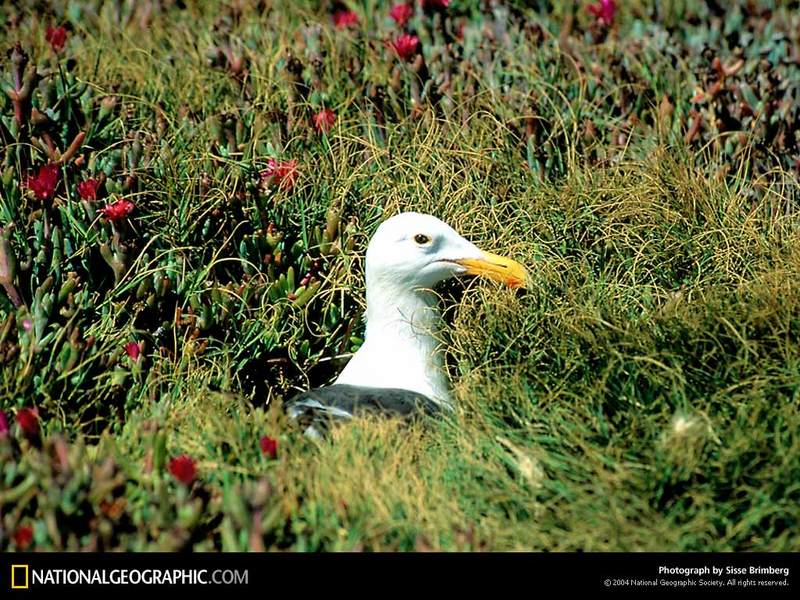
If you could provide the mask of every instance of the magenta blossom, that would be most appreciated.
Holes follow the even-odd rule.
[[[134,203],[128,200],[122,199],[107,205],[103,209],[103,213],[105,218],[115,223],[119,222],[126,218],[135,208]]]
[[[322,133],[326,133],[333,127],[336,117],[335,112],[330,109],[325,108],[315,114],[313,118],[314,124],[318,132]]]
[[[16,419],[27,438],[34,438],[39,432],[39,421],[38,410],[35,408],[21,408],[16,415]]]
[[[32,190],[38,199],[43,200],[53,197],[58,183],[59,169],[58,165],[54,163],[50,163],[39,168],[35,176],[29,176],[27,180],[27,187]]]
[[[9,433],[9,424],[7,416],[4,411],[0,411],[0,439],[7,437]]]
[[[595,4],[587,6],[587,10],[598,19],[600,23],[606,26],[610,26],[613,22],[616,10],[616,5],[615,0],[600,0]]]
[[[138,342],[129,342],[125,344],[124,348],[127,354],[131,359],[132,361],[137,362],[139,360],[142,348],[142,344]]]
[[[267,168],[260,173],[261,179],[264,181],[271,179],[274,184],[280,188],[288,189],[292,188],[299,174],[297,167],[298,163],[296,159],[281,161],[271,158],[267,161]]]
[[[332,13],[332,19],[335,27],[339,29],[343,29],[353,25],[357,25],[359,21],[357,13],[349,10],[342,10]]]
[[[389,46],[393,49],[400,59],[407,62],[414,58],[417,54],[419,43],[419,38],[416,36],[408,34],[402,34],[396,38],[393,42],[389,42]]]
[[[81,199],[86,200],[96,200],[97,196],[97,191],[99,184],[99,180],[91,178],[77,184],[77,192]]]
[[[168,470],[175,479],[183,485],[188,486],[195,480],[197,472],[195,460],[184,454],[170,459],[168,466]]]
[[[419,3],[424,9],[432,10],[433,9],[446,9],[449,5],[449,0],[420,0]]]
[[[400,3],[395,5],[390,9],[389,16],[396,22],[398,26],[402,27],[412,18],[414,9],[412,5],[405,3]]]
[[[263,454],[268,457],[274,460],[277,456],[278,441],[274,438],[267,436],[263,436],[260,440],[260,447]]]
[[[33,528],[29,525],[24,525],[16,528],[12,534],[17,550],[24,550],[29,547],[33,540]]]
[[[53,51],[57,53],[61,51],[66,43],[67,33],[66,29],[62,26],[58,27],[47,27],[45,34],[45,38],[50,44]]]

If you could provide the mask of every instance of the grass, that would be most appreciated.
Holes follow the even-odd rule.
[[[10,281],[25,301],[19,308],[0,293],[0,403],[13,425],[0,442],[0,545],[5,549],[387,550],[796,551],[800,548],[800,222],[797,215],[800,105],[796,11],[791,3],[735,3],[719,16],[703,2],[622,3],[611,29],[599,25],[581,4],[500,3],[494,13],[478,1],[454,0],[446,12],[414,16],[428,71],[400,62],[381,42],[397,32],[385,2],[352,2],[361,24],[344,32],[333,28],[326,3],[151,3],[153,12],[86,1],[43,9],[4,7],[2,14],[16,23],[1,35],[0,47],[22,42],[42,80],[31,100],[49,119],[14,134],[12,100],[4,96],[0,225],[19,266]],[[459,406],[454,417],[409,426],[366,419],[338,429],[322,446],[304,438],[285,421],[279,405],[296,391],[331,382],[363,336],[363,255],[370,235],[384,218],[404,209],[436,214],[481,246],[528,264],[533,284],[521,294],[475,280],[442,288],[448,366]],[[49,158],[39,142],[46,132],[62,150],[79,130],[89,131],[76,159],[65,161],[53,199],[39,200],[21,183]],[[259,177],[270,158],[298,160],[299,178],[290,190]],[[197,478],[187,487],[170,476],[167,461],[183,453],[196,460]],[[136,211],[116,226],[101,218],[100,207],[118,197],[134,201]],[[26,407],[37,407],[41,432],[27,435],[11,416]],[[99,201],[81,203],[75,185],[103,173]],[[67,45],[57,54],[43,39],[48,24],[68,25]],[[333,129],[322,135],[308,123],[323,105],[338,114]],[[741,57],[744,66],[722,78],[723,91],[709,92],[720,78],[706,45],[728,70]],[[262,435],[279,440],[275,459],[258,448]],[[122,347],[141,341],[142,357],[133,361]]]

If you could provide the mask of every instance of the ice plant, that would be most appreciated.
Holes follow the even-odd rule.
[[[24,525],[16,528],[13,534],[13,538],[17,549],[25,549],[30,546],[33,540],[33,531],[32,527],[28,525]]]
[[[349,26],[358,24],[358,16],[354,11],[346,10],[341,10],[333,13],[332,18],[335,27],[341,29],[347,28]]]
[[[397,37],[390,45],[394,50],[400,59],[407,62],[416,56],[419,43],[419,39],[417,36],[404,33]]]
[[[598,3],[587,6],[587,10],[599,20],[602,25],[609,26],[612,24],[616,10],[616,5],[615,0],[599,0]]]
[[[86,200],[96,200],[97,196],[97,191],[99,184],[99,180],[91,178],[81,182],[77,186],[77,192],[81,199]]]
[[[53,51],[57,53],[61,51],[66,43],[67,33],[66,29],[62,26],[57,27],[47,27],[45,34],[45,39],[50,45]]]
[[[21,408],[16,415],[16,420],[26,437],[35,437],[39,432],[38,412],[36,409],[26,408]]]
[[[17,262],[15,253],[11,244],[11,232],[12,226],[0,227],[0,286],[3,288],[15,307],[21,306],[23,301],[14,283],[17,273]]]
[[[184,485],[189,486],[194,480],[196,476],[196,465],[194,459],[185,454],[173,458],[169,461],[168,468],[172,476],[179,482]]]
[[[260,173],[262,180],[266,180],[271,178],[272,182],[280,188],[290,189],[294,184],[299,174],[297,167],[297,160],[279,161],[271,157],[267,163],[267,168]]]
[[[0,411],[0,439],[7,437],[9,433],[9,425],[7,416],[5,412]]]
[[[134,209],[134,203],[128,200],[122,199],[107,205],[103,209],[104,216],[109,220],[116,223],[127,217]]]
[[[58,183],[59,168],[57,164],[52,163],[40,167],[35,176],[29,176],[26,184],[28,188],[32,190],[38,199],[43,200],[50,198],[54,195],[56,187]]]
[[[413,6],[406,3],[399,3],[391,7],[388,15],[396,22],[398,26],[403,27],[410,19],[413,15]]]
[[[142,347],[141,343],[137,342],[128,342],[124,347],[127,354],[134,362],[138,362],[141,352]]]
[[[260,440],[260,446],[262,454],[269,457],[270,459],[274,459],[277,457],[277,453],[278,441],[271,437],[267,436],[263,436]]]
[[[331,129],[337,116],[333,110],[326,108],[315,114],[313,118],[314,124],[318,132],[325,133]]]

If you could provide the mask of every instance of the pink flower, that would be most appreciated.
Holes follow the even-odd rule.
[[[332,128],[336,118],[335,112],[326,108],[314,115],[313,120],[316,129],[321,133],[326,133]]]
[[[80,197],[84,200],[96,200],[97,194],[97,189],[99,185],[99,180],[91,178],[81,182],[77,186],[77,191]]]
[[[170,459],[168,466],[168,470],[177,481],[186,486],[189,486],[194,480],[196,476],[196,462],[186,454]]]
[[[260,173],[262,180],[272,179],[272,182],[280,188],[288,189],[292,188],[299,174],[297,167],[297,160],[279,161],[270,157],[268,161],[266,169]]]
[[[142,348],[142,344],[138,342],[128,342],[124,347],[127,354],[134,362],[138,362]]]
[[[389,16],[396,22],[398,26],[403,27],[410,19],[413,15],[413,6],[405,3],[400,3],[395,5],[390,9]]]
[[[47,28],[45,34],[45,38],[50,44],[53,51],[57,53],[62,50],[65,44],[67,36],[67,30],[62,26],[56,28],[50,27]]]
[[[26,436],[30,438],[34,437],[39,433],[38,410],[29,408],[21,408],[16,415],[16,420]]]
[[[358,16],[354,11],[346,10],[341,10],[333,13],[332,18],[335,27],[341,29],[347,28],[352,25],[356,25],[359,21]]]
[[[47,199],[53,196],[58,183],[59,167],[54,163],[50,163],[39,168],[37,173],[34,177],[29,176],[27,180],[27,187],[32,190],[37,198],[43,200]]]
[[[277,456],[277,452],[278,442],[277,440],[268,436],[263,436],[260,440],[260,446],[262,454],[274,460]]]
[[[400,59],[407,62],[416,56],[419,44],[419,38],[416,36],[404,33],[397,37],[395,41],[389,43],[390,46],[396,53]]]
[[[13,534],[13,538],[17,549],[25,550],[32,542],[33,538],[33,531],[32,527],[28,525],[24,525],[16,528]]]
[[[609,26],[612,24],[614,19],[616,8],[615,0],[599,0],[599,2],[595,4],[587,6],[587,10],[599,20],[602,25]]]
[[[425,9],[431,10],[434,9],[443,9],[448,7],[450,0],[420,0],[419,4]]]
[[[122,199],[107,205],[103,209],[104,216],[109,220],[116,223],[124,219],[135,209],[134,203],[128,200]]]
[[[4,438],[8,436],[9,432],[9,425],[7,416],[5,412],[0,411],[0,438]]]

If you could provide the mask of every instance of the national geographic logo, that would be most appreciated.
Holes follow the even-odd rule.
[[[13,564],[11,567],[11,589],[28,589],[29,585],[29,565],[25,564],[26,565]]]
[[[247,586],[249,582],[249,569],[212,569],[124,568],[105,569],[91,568],[35,568],[31,570],[28,565],[11,564],[11,589],[16,590],[29,589],[31,585],[35,587],[44,586],[87,586],[137,586],[141,585],[150,586],[210,585],[217,586]]]

